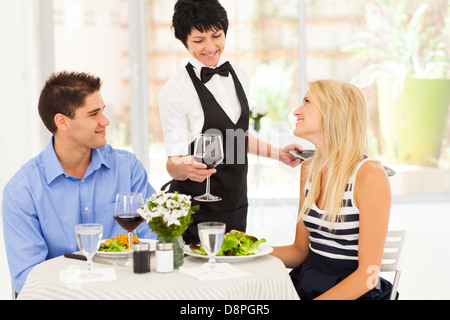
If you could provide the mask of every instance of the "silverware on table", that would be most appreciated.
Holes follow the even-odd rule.
[[[74,259],[80,260],[87,261],[87,259],[85,255],[74,253],[64,253],[64,257]],[[92,260],[95,263],[110,265],[115,265],[115,263],[111,261],[104,260],[94,256]]]

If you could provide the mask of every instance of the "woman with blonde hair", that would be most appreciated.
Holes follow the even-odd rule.
[[[291,245],[275,248],[273,254],[282,260],[288,268],[292,268],[291,278],[301,299],[388,299],[392,285],[378,275],[380,268],[388,225],[391,203],[391,193],[388,178],[382,165],[368,158],[367,127],[367,109],[362,92],[354,85],[344,82],[332,80],[322,80],[308,83],[309,89],[301,106],[293,112],[297,120],[294,134],[313,143],[316,148],[314,156],[301,164],[299,216],[297,223],[295,242]]]

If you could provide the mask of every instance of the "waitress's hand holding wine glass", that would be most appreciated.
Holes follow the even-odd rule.
[[[132,253],[132,239],[133,233],[137,228],[144,220],[137,212],[137,208],[138,210],[144,202],[142,194],[137,192],[132,192],[130,193],[118,193],[116,197],[115,213],[114,218],[117,223],[128,232],[128,243],[129,257],[128,261],[122,262],[124,261],[119,262],[119,265],[126,266],[133,266]]]
[[[223,161],[224,157],[222,138],[221,134],[200,134],[196,139],[194,151],[194,160],[198,162],[203,163],[207,165],[207,169],[211,169],[215,167]],[[213,202],[222,200],[222,198],[211,194],[210,191],[210,177],[208,176],[206,180],[206,193],[202,195],[193,198],[198,201],[209,202]]]

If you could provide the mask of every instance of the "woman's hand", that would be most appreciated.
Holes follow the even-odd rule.
[[[193,181],[201,183],[209,176],[216,173],[218,171],[215,169],[207,169],[207,165],[199,162],[195,161],[193,156],[181,156],[179,157],[169,157],[166,165],[168,173],[170,174],[173,179],[183,181],[189,179]]]
[[[269,144],[250,134],[249,135],[249,153],[270,158],[281,161],[285,164],[294,168],[301,164],[301,160],[291,155],[289,152],[291,150],[297,149],[304,152],[303,146],[296,144],[292,144],[287,146],[282,150]]]
[[[295,144],[290,144],[283,149],[279,151],[279,160],[285,164],[294,168],[300,165],[302,161],[299,159],[293,156],[288,152],[296,149],[300,151],[304,151],[303,147],[301,145]]]

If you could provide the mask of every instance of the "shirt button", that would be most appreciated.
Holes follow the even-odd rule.
[[[81,182],[84,183],[84,179],[82,179]]]
[[[88,211],[88,207],[86,207],[83,209],[87,212]]]

